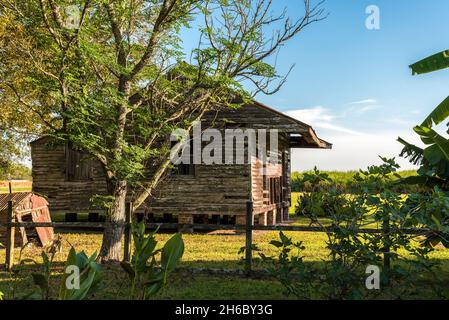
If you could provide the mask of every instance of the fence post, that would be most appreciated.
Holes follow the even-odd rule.
[[[384,272],[386,276],[387,282],[388,285],[389,283],[389,276],[391,267],[390,250],[391,249],[389,244],[390,240],[389,233],[390,235],[390,218],[388,213],[385,213],[383,219],[383,223],[382,227],[384,240],[384,246],[383,251],[384,259]]]
[[[248,201],[246,205],[246,245],[245,270],[248,276],[249,274],[250,276],[252,269],[252,239],[253,217],[253,203],[252,201]]]
[[[125,221],[126,225],[125,224],[124,243],[124,261],[126,262],[130,262],[130,257],[132,230],[131,226],[132,220],[132,212],[133,206],[132,202],[126,204],[126,217]]]
[[[16,228],[11,225],[14,221],[13,210],[13,203],[12,201],[8,201],[7,217],[7,221],[6,244],[6,250],[5,267],[9,272],[12,268],[14,264],[14,257],[15,235],[15,229]]]

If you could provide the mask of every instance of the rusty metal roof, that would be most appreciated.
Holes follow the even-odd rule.
[[[30,198],[33,194],[32,192],[22,192],[20,193],[4,194],[0,194],[0,212],[3,211],[7,210],[8,204],[9,201],[13,201],[16,205],[20,204],[23,200]]]

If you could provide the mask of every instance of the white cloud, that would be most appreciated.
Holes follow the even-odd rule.
[[[308,124],[317,129],[318,136],[333,144],[333,150],[299,149],[293,150],[292,159],[292,171],[312,170],[315,166],[323,170],[334,170],[343,171],[364,169],[369,166],[382,163],[378,156],[390,158],[395,157],[402,169],[417,169],[414,165],[410,164],[408,160],[398,157],[403,147],[396,139],[400,136],[411,143],[421,145],[420,139],[413,131],[406,121],[398,117],[391,118],[388,122],[397,125],[393,130],[391,125],[373,132],[362,132],[354,130],[347,126],[340,125],[339,120],[344,119],[345,123],[356,123],[350,116],[361,110],[365,112],[379,107],[375,99],[367,99],[351,103],[352,113],[347,109],[343,115],[337,116],[328,109],[321,106],[311,108],[287,111],[286,114]],[[369,124],[370,119],[358,119],[357,125],[363,124],[363,120]]]
[[[377,104],[377,100],[375,99],[364,99],[366,100],[362,100],[349,103],[349,105],[359,105],[364,104],[362,105],[367,104]]]
[[[353,113],[354,112],[358,114],[359,115],[369,112],[370,111],[377,110],[382,107],[381,106],[376,99],[364,99],[366,100],[362,100],[349,103],[347,105],[349,108],[345,111],[345,115],[349,113]]]
[[[343,171],[365,169],[370,165],[378,164],[382,163],[378,156],[384,156],[388,158],[396,158],[397,162],[401,165],[401,169],[417,169],[405,159],[398,157],[403,147],[400,143],[396,141],[399,135],[410,143],[420,144],[419,138],[411,132],[401,134],[390,132],[392,133],[374,134],[367,134],[359,136],[349,135],[329,135],[321,137],[334,144],[333,145],[333,150],[301,149],[294,149],[292,155],[292,171],[298,171],[311,170],[315,166],[322,170],[332,170]]]
[[[363,107],[357,109],[356,111],[358,114],[362,114],[367,112],[379,109],[381,107],[378,105],[367,105]]]
[[[321,106],[305,109],[301,109],[293,110],[285,112],[287,115],[311,125],[317,122],[329,122],[333,120],[336,116],[331,115],[327,109]]]
[[[321,129],[325,129],[353,135],[362,135],[363,133],[332,123],[337,116],[330,114],[329,110],[321,106],[318,106],[313,108],[293,110],[285,112],[288,115],[292,117],[308,124],[315,128]]]

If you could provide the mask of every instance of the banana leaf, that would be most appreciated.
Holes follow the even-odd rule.
[[[408,159],[412,164],[417,165],[421,165],[425,159],[424,158],[424,150],[414,145],[409,143],[403,139],[399,137],[397,141],[405,146],[401,152],[400,156]]]
[[[449,97],[448,97],[428,116],[422,124],[421,126],[427,127],[430,128],[434,126],[432,125],[438,125],[444,121],[449,117]]]
[[[415,63],[410,66],[414,75],[428,73],[444,69],[449,67],[449,50],[441,52],[426,58]]]
[[[424,152],[424,157],[431,162],[430,160],[436,161],[437,157],[441,161],[441,154],[449,162],[449,141],[434,130],[430,128],[422,126],[418,126],[414,128],[414,131],[420,135],[422,141],[427,145],[432,146],[437,146],[432,148],[427,148]]]

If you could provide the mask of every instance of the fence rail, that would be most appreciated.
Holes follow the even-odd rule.
[[[51,227],[61,229],[75,229],[80,228],[87,229],[92,228],[92,231],[105,228],[108,222],[37,222],[12,222],[10,223],[0,223],[0,227],[13,227],[17,228],[22,227],[28,228],[43,227]],[[231,225],[209,224],[188,224],[166,223],[145,223],[146,228],[151,229],[167,230],[184,229],[193,229],[199,231],[218,231],[222,230],[239,231],[247,231],[247,225]],[[262,226],[254,225],[250,227],[252,231],[276,231],[299,232],[306,232],[327,233],[336,231],[337,228],[329,226],[328,227],[312,226],[290,226],[286,225],[270,226]],[[431,229],[424,229],[405,228],[397,230],[404,234],[415,235],[420,235],[430,233]],[[386,232],[382,229],[375,229],[363,228],[357,230],[357,233],[364,234],[383,234]],[[122,226],[126,227],[131,225],[133,223],[123,223]]]
[[[145,223],[146,229],[173,230],[185,230],[208,231],[231,230],[245,232],[245,271],[248,275],[252,272],[253,246],[252,239],[253,231],[276,231],[299,232],[306,232],[327,233],[336,231],[337,228],[330,226],[293,226],[289,225],[267,226],[254,225],[253,206],[252,202],[247,203],[246,225],[195,224],[161,223]],[[14,222],[13,204],[9,201],[8,206],[8,212],[7,223],[0,223],[0,227],[6,227],[6,248],[5,267],[10,271],[14,264],[14,236],[15,228],[23,227],[28,228],[51,227],[61,229],[76,229],[80,228],[92,231],[103,230],[109,222]],[[126,219],[121,225],[125,227],[124,238],[124,260],[129,262],[130,258],[132,215],[132,204],[127,204],[126,215]],[[360,234],[380,234],[388,238],[390,230],[385,222],[381,228],[375,229],[366,228],[355,230]],[[398,230],[402,233],[412,235],[422,235],[432,231],[428,229],[407,228]],[[390,269],[390,248],[386,247],[383,253],[384,257],[384,268]]]

